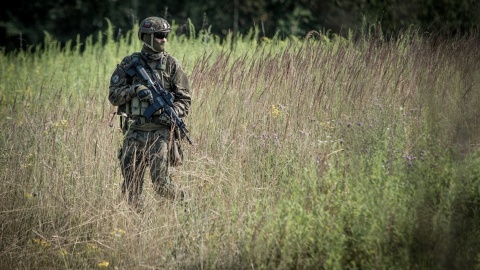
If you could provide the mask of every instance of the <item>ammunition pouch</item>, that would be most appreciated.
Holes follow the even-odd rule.
[[[183,156],[183,151],[181,143],[181,141],[177,139],[173,139],[171,143],[169,151],[170,157],[170,163],[174,168],[183,164],[184,154]]]

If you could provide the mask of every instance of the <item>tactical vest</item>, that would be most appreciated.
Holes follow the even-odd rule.
[[[123,106],[119,106],[119,112],[127,114],[127,116],[131,116],[135,117],[138,116],[142,116],[145,111],[151,104],[147,101],[142,101],[137,97],[135,96],[128,102]],[[166,68],[166,62],[167,58],[165,54],[162,52],[161,57],[158,61],[154,61],[158,64],[151,68],[146,68],[147,72],[148,72],[150,77],[154,80],[158,77],[162,78]],[[143,66],[149,65],[142,58],[140,52],[132,53],[132,61],[139,61]],[[132,84],[134,88],[135,87],[142,84],[136,76]],[[159,115],[161,111],[158,111],[153,114],[155,115]],[[150,70],[152,70],[158,74],[151,74]]]

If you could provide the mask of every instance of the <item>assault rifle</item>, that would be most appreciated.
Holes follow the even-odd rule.
[[[127,69],[126,73],[131,76],[135,74],[143,81],[147,84],[148,89],[152,92],[153,99],[150,106],[145,110],[143,116],[148,120],[157,110],[163,109],[163,112],[169,117],[172,124],[179,128],[181,132],[192,146],[193,143],[188,135],[188,131],[184,122],[177,114],[173,108],[173,100],[174,98],[172,93],[165,90],[156,79],[154,82],[149,76],[142,65],[136,61],[131,65],[131,67]]]

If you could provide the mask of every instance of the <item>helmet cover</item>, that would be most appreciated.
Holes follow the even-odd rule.
[[[151,34],[157,32],[165,32],[167,33],[171,31],[170,25],[165,19],[158,17],[147,17],[140,23],[140,27],[138,33],[138,37],[141,41],[142,39],[142,35],[145,34]]]

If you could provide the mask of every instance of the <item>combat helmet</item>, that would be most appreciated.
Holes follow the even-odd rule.
[[[138,31],[138,37],[141,41],[142,39],[143,34],[151,34],[157,32],[166,32],[166,33],[170,32],[171,28],[169,23],[165,19],[158,17],[147,17],[140,23],[140,27]]]

